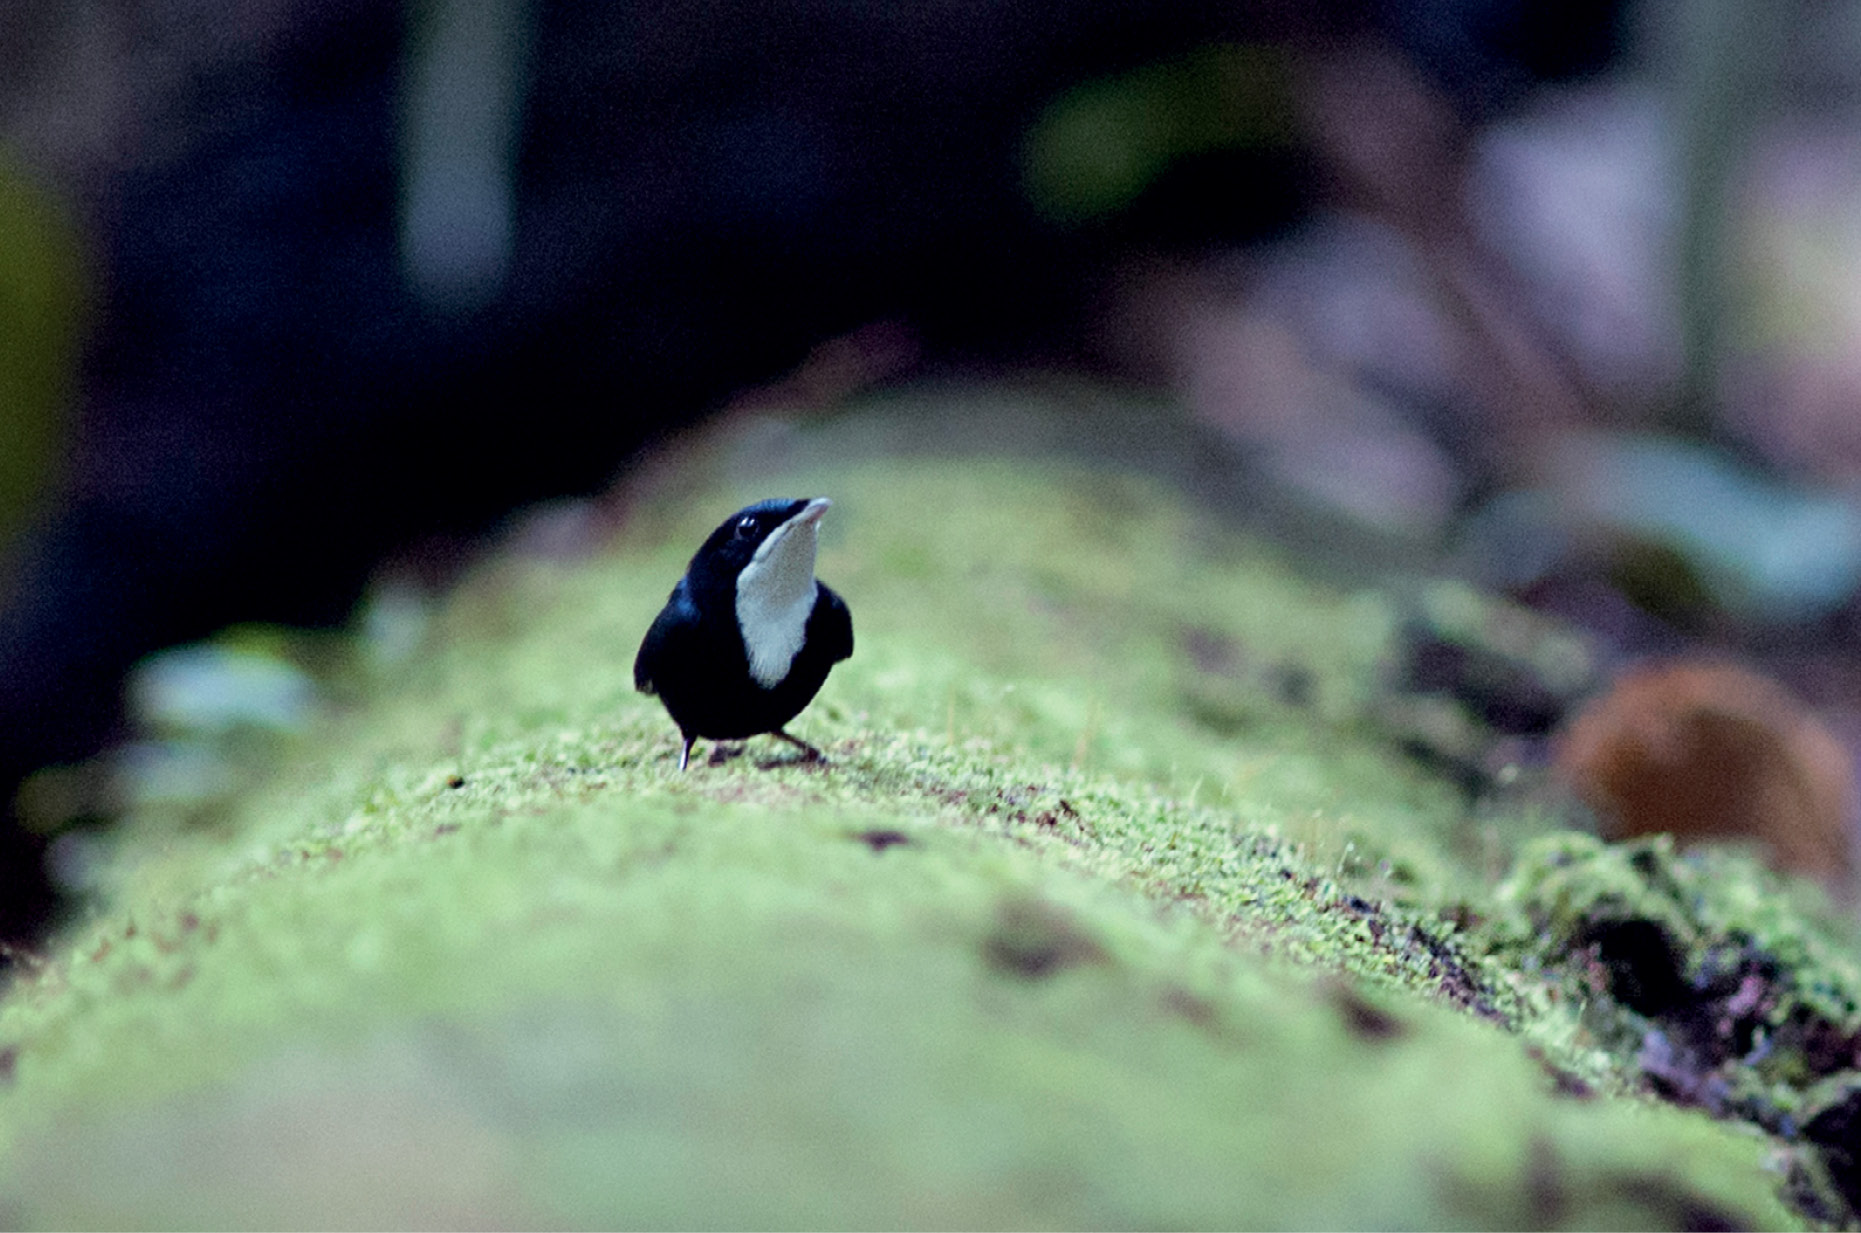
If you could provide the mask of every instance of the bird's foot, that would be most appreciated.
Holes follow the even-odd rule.
[[[827,760],[825,754],[817,747],[788,733],[782,729],[777,729],[771,734],[801,750],[804,756],[800,761],[807,762],[823,762]]]

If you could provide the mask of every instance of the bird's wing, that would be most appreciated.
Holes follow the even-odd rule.
[[[817,599],[809,620],[806,635],[807,642],[811,646],[817,642],[830,657],[830,662],[838,662],[851,656],[855,647],[850,611],[840,597],[825,584],[818,583]]]
[[[682,580],[669,596],[667,604],[658,615],[642,640],[634,665],[634,682],[639,693],[654,694],[658,692],[656,681],[659,668],[680,645],[690,638],[697,625],[698,617]]]

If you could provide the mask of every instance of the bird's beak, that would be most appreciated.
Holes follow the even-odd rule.
[[[790,521],[795,524],[817,524],[821,517],[833,504],[831,500],[825,497],[818,497],[809,501],[806,507]]]

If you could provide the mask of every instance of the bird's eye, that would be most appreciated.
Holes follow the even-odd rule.
[[[738,519],[735,525],[734,533],[737,538],[746,538],[753,533],[756,527],[756,519],[751,516],[745,516]]]

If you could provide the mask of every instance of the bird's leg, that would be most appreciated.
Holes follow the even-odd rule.
[[[801,750],[810,761],[826,761],[825,756],[819,748],[778,728],[770,734],[787,742]]]
[[[680,754],[678,768],[679,772],[684,772],[687,768],[691,751],[697,738],[693,736],[686,736]]]

